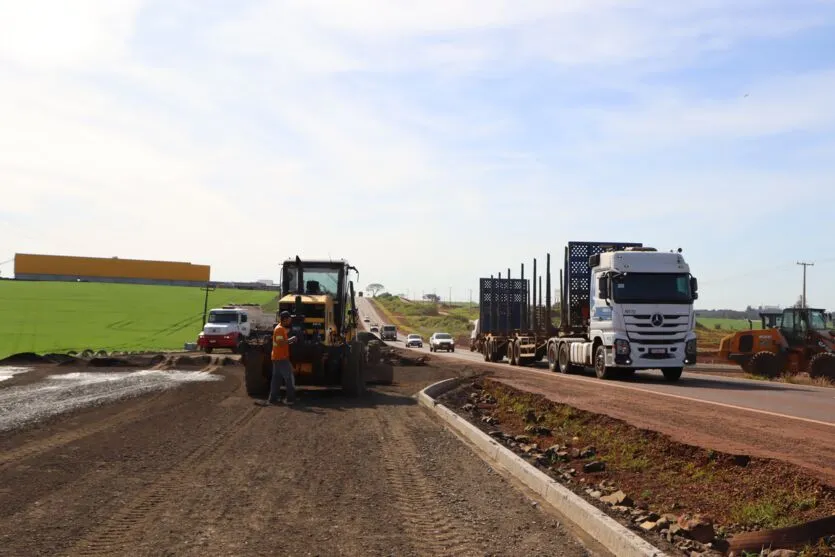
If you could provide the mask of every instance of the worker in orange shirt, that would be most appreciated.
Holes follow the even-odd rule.
[[[285,404],[292,405],[295,401],[295,386],[293,370],[290,360],[290,350],[289,345],[296,342],[298,338],[289,336],[289,330],[291,323],[291,314],[287,311],[282,311],[279,316],[279,323],[274,329],[272,337],[272,352],[271,356],[273,368],[270,393],[267,403],[273,405],[278,404],[280,387],[283,382],[285,389]]]

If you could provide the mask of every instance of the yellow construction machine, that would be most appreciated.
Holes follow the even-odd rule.
[[[738,364],[746,371],[755,375],[771,378],[788,373],[808,372],[811,377],[826,377],[835,380],[835,331],[827,326],[827,315],[822,309],[802,308],[787,308],[780,315],[772,312],[761,314],[763,325],[761,330],[741,331],[724,337],[720,342],[719,357]]]
[[[347,396],[361,396],[366,390],[364,344],[357,338],[358,314],[355,303],[354,284],[349,278],[350,271],[359,272],[344,260],[333,261],[315,260],[303,261],[298,257],[284,261],[282,265],[281,293],[279,298],[277,314],[285,310],[293,314],[289,336],[296,336],[298,341],[290,345],[290,357],[297,386],[341,386]],[[271,356],[272,334],[262,334],[245,342],[241,349],[245,370],[247,393],[251,396],[263,396],[268,393],[272,372]]]

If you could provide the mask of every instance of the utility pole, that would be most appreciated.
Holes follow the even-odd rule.
[[[203,324],[205,325],[207,317],[208,295],[209,291],[214,291],[216,287],[210,287],[208,282],[204,287],[200,289],[205,291],[204,307],[203,318]]]
[[[451,293],[451,287],[449,287],[449,291],[448,304],[449,305],[451,306],[452,302]]]
[[[803,279],[802,302],[802,307],[805,308],[807,307],[806,288],[806,272],[808,266],[814,266],[814,262],[804,262],[798,261],[797,264],[803,266]]]

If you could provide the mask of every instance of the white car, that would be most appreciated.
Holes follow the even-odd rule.
[[[416,346],[422,349],[423,345],[421,336],[417,334],[409,334],[406,339],[405,344],[406,347]]]
[[[430,352],[436,352],[439,350],[445,350],[449,352],[454,352],[454,347],[455,343],[453,337],[448,333],[436,332],[429,338],[429,346]]]

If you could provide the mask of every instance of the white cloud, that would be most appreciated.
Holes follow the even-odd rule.
[[[91,64],[110,64],[125,56],[141,0],[74,0],[70,2],[59,0],[27,0],[22,2],[12,1],[0,3],[0,59],[30,69],[89,68]]]
[[[295,252],[347,257],[362,267],[363,276],[413,289],[451,283],[461,292],[479,275],[559,248],[566,239],[585,236],[593,210],[607,212],[596,226],[599,233],[652,236],[653,225],[643,211],[674,222],[682,213],[716,221],[716,234],[734,234],[749,221],[728,223],[756,191],[758,210],[775,212],[787,203],[781,195],[798,172],[753,170],[727,160],[711,168],[637,168],[635,161],[683,141],[722,142],[807,130],[829,130],[835,122],[827,94],[835,83],[829,72],[773,77],[752,85],[747,98],[706,100],[683,89],[651,89],[641,79],[646,72],[682,65],[749,39],[781,37],[821,24],[803,1],[786,14],[779,2],[711,0],[692,5],[651,2],[453,0],[412,3],[372,0],[350,3],[319,0],[251,3],[237,12],[223,12],[199,2],[103,2],[6,4],[0,10],[0,193],[9,200],[0,209],[0,234],[21,243],[10,250],[190,260],[212,264],[216,278],[274,277],[276,261]],[[539,72],[559,75],[560,89],[581,97],[601,84],[628,92],[634,105],[616,110],[550,101],[546,90],[534,106],[514,95],[500,101],[480,78],[502,86],[537,89]],[[791,204],[831,195],[816,168],[800,174],[807,188]],[[428,247],[452,239],[458,256],[438,260]],[[698,225],[680,224],[682,236],[696,238]]]

